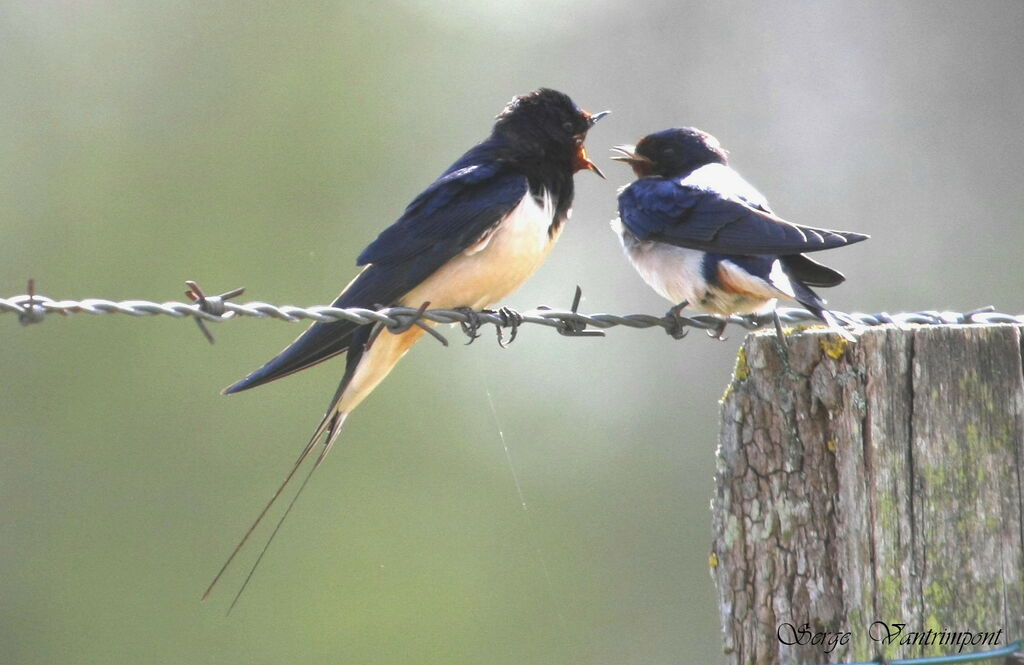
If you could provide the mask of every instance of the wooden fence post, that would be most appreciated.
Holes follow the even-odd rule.
[[[724,396],[713,511],[712,573],[718,589],[727,661],[732,664],[831,663],[958,653],[992,649],[1024,638],[1024,383],[1020,326],[1008,325],[879,327],[859,332],[857,344],[825,331],[805,331],[787,337],[787,360],[772,332],[749,335],[740,351],[732,381]]]

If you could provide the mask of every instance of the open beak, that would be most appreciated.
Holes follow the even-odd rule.
[[[606,178],[598,166],[589,159],[584,146],[580,144],[575,166],[577,170],[590,170],[602,178]],[[609,109],[595,114],[590,114],[585,111],[583,112],[588,123],[588,131],[598,121],[612,112]]]
[[[651,161],[647,158],[636,154],[634,145],[618,145],[610,149],[615,153],[609,159],[622,162],[632,165],[650,165]]]
[[[589,159],[584,146],[580,144],[578,154],[577,154],[575,166],[577,170],[588,170],[592,171],[602,178],[605,178],[605,176],[598,166]]]

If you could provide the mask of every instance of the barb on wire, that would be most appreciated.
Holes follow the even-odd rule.
[[[557,332],[562,335],[571,337],[602,336],[606,334],[602,331],[586,331],[587,317],[578,314],[578,309],[582,296],[582,288],[577,284],[575,291],[570,311],[571,316],[563,317],[556,328]],[[537,309],[547,311],[552,311],[547,307],[543,306]]]
[[[423,320],[424,313],[429,309],[430,301],[425,301],[420,307],[414,310],[408,315],[396,315],[394,324],[386,324],[387,329],[394,334],[400,334],[405,332],[415,325],[421,328],[431,335],[446,347],[448,346],[448,342],[446,338],[431,327],[425,324]],[[378,310],[384,309],[383,305],[376,305]]]
[[[227,316],[224,309],[224,302],[229,299],[240,295],[245,291],[244,287],[234,289],[216,296],[206,296],[201,288],[195,281],[188,280],[184,283],[190,288],[184,294],[195,302],[199,309],[209,314],[223,318]],[[195,320],[200,330],[212,345],[215,341],[213,335],[207,328],[203,319],[197,317]]]
[[[373,309],[323,306],[301,307],[260,302],[236,303],[228,300],[242,293],[242,289],[235,289],[216,296],[207,296],[195,282],[189,281],[187,294],[193,303],[136,300],[114,301],[102,299],[58,300],[37,294],[34,282],[30,281],[27,294],[0,299],[0,313],[15,313],[22,324],[39,323],[51,314],[124,314],[134,316],[162,315],[194,318],[198,323],[217,322],[240,317],[271,318],[292,322],[303,320],[324,321],[348,320],[361,325],[379,323],[395,332],[418,324],[446,345],[448,341],[427,323],[459,324],[472,340],[482,325],[495,325],[499,329],[511,328],[509,344],[522,324],[530,324],[551,327],[561,334],[571,336],[600,336],[603,330],[618,326],[634,328],[659,328],[676,337],[682,326],[704,330],[718,330],[724,322],[752,330],[774,325],[772,316],[731,316],[726,319],[703,314],[684,317],[660,316],[641,314],[617,315],[604,313],[584,314],[578,312],[581,294],[578,286],[570,311],[543,307],[521,313],[506,309],[475,311],[464,309],[426,309],[428,303],[418,308],[388,307]],[[989,306],[963,313],[933,310],[898,313],[836,313],[855,326],[981,324],[1003,323],[1024,324],[1024,314],[1004,314]],[[816,325],[821,323],[813,314],[801,308],[778,308],[779,320],[788,325]]]
[[[25,300],[22,308],[18,310],[19,322],[23,325],[27,325],[40,322],[45,318],[47,312],[37,300],[35,292],[35,280],[30,278],[27,283],[27,296],[20,296]]]

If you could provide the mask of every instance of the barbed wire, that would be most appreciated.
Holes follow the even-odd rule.
[[[618,326],[641,329],[659,327],[678,339],[685,336],[687,327],[716,333],[726,323],[753,330],[775,325],[772,315],[734,315],[726,318],[706,315],[588,314],[577,312],[582,292],[577,288],[572,307],[568,311],[541,307],[523,313],[507,309],[475,311],[467,309],[429,309],[429,302],[420,307],[340,308],[322,305],[303,307],[262,302],[235,303],[228,300],[243,293],[243,288],[208,297],[195,282],[189,281],[187,295],[193,302],[130,300],[115,301],[97,298],[59,300],[35,293],[34,285],[30,280],[28,293],[0,299],[0,313],[14,313],[24,325],[40,322],[52,314],[68,315],[78,313],[141,316],[167,315],[178,318],[189,317],[195,319],[209,340],[214,341],[204,322],[221,322],[241,317],[265,318],[294,322],[303,320],[324,321],[350,321],[361,325],[378,323],[397,333],[415,325],[421,326],[446,345],[448,341],[424,322],[459,324],[471,341],[477,337],[480,326],[495,325],[501,340],[501,328],[511,328],[513,340],[519,325],[531,324],[549,327],[566,336],[601,336],[604,330]],[[1024,324],[1024,314],[997,313],[991,305],[966,312],[931,310],[896,313],[833,312],[841,319],[854,325],[869,327],[889,324],[908,325],[990,324],[997,323]],[[783,324],[821,324],[816,316],[802,308],[780,307],[776,313]]]

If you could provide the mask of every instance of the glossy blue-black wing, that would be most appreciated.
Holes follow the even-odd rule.
[[[353,307],[372,308],[391,305],[448,261],[472,245],[487,231],[502,220],[527,195],[528,185],[526,177],[502,172],[498,166],[461,166],[457,163],[410,204],[403,215],[362,252],[358,260],[365,268],[334,301],[333,306],[341,308]],[[261,367],[223,391],[226,395],[249,389],[314,365],[347,350],[359,325],[348,321],[316,322],[277,356]]]
[[[357,261],[359,265],[383,263],[392,264],[411,261],[424,254],[444,258],[431,267],[430,273],[450,258],[476,242],[480,235],[510,212],[528,192],[527,178],[519,174],[502,173],[500,164],[483,165],[475,164],[461,167],[457,164],[411,202],[401,218],[381,233],[360,255]]]
[[[622,223],[641,240],[652,240],[688,248],[727,254],[791,254],[825,250],[865,240],[868,236],[857,233],[829,230],[793,224],[739,198],[730,198],[708,189],[682,185],[677,181],[660,178],[643,178],[631,184],[619,195],[619,210]]]

